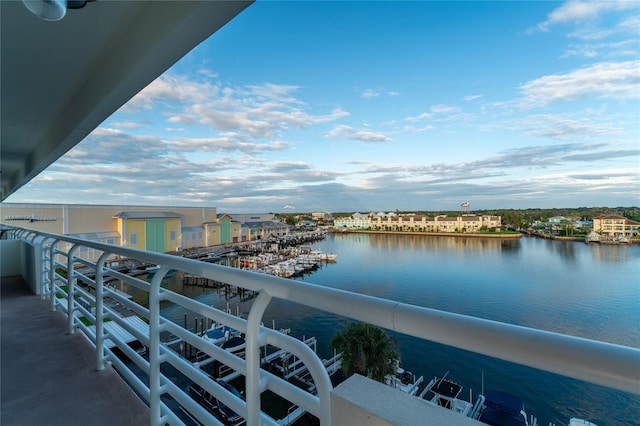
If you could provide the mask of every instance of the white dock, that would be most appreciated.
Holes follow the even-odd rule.
[[[104,323],[105,341],[105,345],[109,348],[113,348],[116,344],[106,336],[112,336],[126,343],[134,342],[138,340],[136,337],[116,322],[112,320]],[[121,319],[126,322],[128,326],[135,330],[140,334],[144,336],[149,336],[149,326],[140,318],[136,316],[128,316]],[[89,331],[92,337],[95,338],[96,329],[95,325],[89,326]]]

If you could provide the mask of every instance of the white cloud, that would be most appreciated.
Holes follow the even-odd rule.
[[[141,91],[122,107],[121,112],[136,112],[142,109],[150,109],[162,103],[173,102],[181,104],[205,102],[210,97],[217,97],[219,93],[219,87],[207,82],[196,82],[183,77],[166,74],[159,77]]]
[[[596,19],[608,12],[616,12],[638,8],[637,2],[624,0],[610,0],[608,1],[570,1],[565,3],[550,13],[547,20],[537,25],[535,30],[546,32],[554,25],[570,23],[578,23]]]
[[[424,112],[426,113],[422,113],[417,116],[415,116],[405,117],[404,120],[409,122],[413,122],[425,120],[429,120],[429,119],[433,118],[433,114]]]
[[[121,111],[127,113],[134,113],[155,108],[160,114],[164,115],[167,122],[187,126],[205,126],[220,132],[234,132],[246,138],[274,138],[290,127],[302,128],[316,124],[330,122],[348,116],[348,112],[338,107],[326,114],[313,114],[307,111],[307,105],[295,96],[300,87],[293,85],[280,85],[271,83],[255,84],[232,88],[208,82],[195,81],[183,76],[163,75],[157,79],[130,101]]]
[[[362,92],[361,97],[365,99],[369,99],[376,98],[380,96],[380,92],[373,89],[367,89]]]
[[[117,128],[125,129],[129,129],[129,130],[133,129],[137,129],[145,125],[145,123],[129,121],[125,121],[127,122],[119,122],[111,123],[111,125]]]
[[[452,106],[442,105],[435,105],[430,108],[431,112],[439,114],[444,114],[455,113],[460,112],[460,108]]]
[[[254,142],[247,142],[232,136],[228,137],[224,135],[216,138],[177,138],[167,142],[167,147],[177,152],[242,152],[248,154],[256,154],[261,152],[274,151],[282,151],[289,147],[287,143],[282,141],[271,141],[262,143]]]
[[[523,124],[525,134],[537,137],[547,137],[559,140],[582,140],[594,138],[603,135],[613,135],[620,132],[609,125],[605,124],[594,122],[593,117],[582,117],[577,119],[556,115],[546,114],[530,116],[526,118]]]
[[[640,60],[621,62],[605,62],[592,65],[569,73],[544,76],[521,85],[520,90],[523,96],[518,103],[523,108],[541,107],[555,101],[573,101],[594,98],[629,99],[638,99],[640,95]]]
[[[327,137],[336,138],[340,138],[365,142],[390,142],[392,139],[381,133],[378,133],[366,130],[359,130],[347,125],[339,125],[326,134]]]

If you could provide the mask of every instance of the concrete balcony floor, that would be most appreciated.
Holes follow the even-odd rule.
[[[0,395],[1,399],[0,422],[3,426],[24,425],[83,425],[103,426],[149,424],[149,409],[135,394],[111,366],[97,372],[95,366],[95,352],[81,332],[67,334],[65,315],[59,312],[51,312],[49,302],[32,293],[21,277],[2,277],[0,284]]]

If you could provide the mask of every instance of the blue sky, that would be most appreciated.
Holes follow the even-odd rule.
[[[469,202],[472,209],[627,206],[640,205],[640,1],[573,2],[473,1],[349,2],[257,1],[131,100],[76,147],[6,201],[105,204],[211,206],[230,213],[273,212],[427,210],[459,210],[461,202]]]

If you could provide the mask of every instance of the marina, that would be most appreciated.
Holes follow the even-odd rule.
[[[640,347],[639,313],[640,299],[636,280],[640,272],[640,247],[633,245],[592,245],[525,237],[511,242],[494,239],[375,235],[338,233],[314,244],[312,248],[328,253],[337,253],[339,261],[294,279],[378,296],[413,304],[636,347]],[[640,418],[640,403],[635,396],[474,354],[437,344],[391,334],[400,350],[403,368],[419,376],[429,377],[449,371],[448,378],[464,387],[457,400],[470,402],[469,390],[475,395],[492,390],[500,390],[519,397],[541,425],[567,425],[572,418],[588,420],[599,426],[619,426],[633,424],[633,419]],[[275,301],[265,314],[264,323],[274,322],[290,329],[293,335],[313,335],[317,341],[318,353],[327,360],[334,354],[329,341],[346,323],[339,317],[299,309],[291,303]],[[185,286],[169,276],[167,286],[223,309],[229,301],[220,295]],[[231,300],[243,312],[252,301]]]
[[[638,339],[637,329],[630,326],[637,318],[637,313],[629,310],[637,300],[629,281],[638,252],[635,246],[596,246],[531,238],[516,241],[446,238],[329,234],[326,239],[303,247],[305,252],[338,253],[341,262],[325,262],[322,267],[291,279],[308,280],[321,285],[347,284],[350,288],[416,303],[419,296],[426,297],[430,306],[457,312],[483,310],[478,316],[533,325],[521,320],[538,321],[544,317],[518,314],[540,312],[543,304],[557,309],[544,311],[548,321],[564,318],[564,326],[580,327],[584,320],[592,321],[594,313],[585,311],[571,322],[565,313],[575,311],[570,299],[559,298],[556,290],[552,301],[542,293],[531,292],[528,286],[549,280],[543,271],[563,277],[564,262],[581,266],[575,281],[564,281],[564,286],[581,286],[582,293],[571,295],[574,299],[594,291],[598,283],[593,280],[614,265],[616,279],[622,284],[615,291],[632,297],[624,301],[629,308],[616,307],[624,298],[608,296],[608,308],[618,326],[604,330],[591,329],[585,337],[599,331],[620,342],[631,344],[625,339]],[[546,386],[549,376],[524,367],[511,366],[507,363],[426,342],[417,343],[408,337],[393,336],[401,352],[402,366],[395,377],[389,377],[387,384],[416,397],[450,409],[462,415],[477,418],[484,402],[479,399],[502,391],[522,401],[527,408],[526,425],[567,425],[570,419],[589,421],[598,426],[625,424],[628,417],[636,415],[638,410],[633,396],[616,393],[616,401],[626,401],[617,420],[602,416],[600,401],[572,402]],[[276,323],[285,325],[284,333],[297,335],[325,360],[327,369],[333,375],[339,368],[339,357],[328,344],[332,335],[342,327],[340,318],[301,311],[288,303],[275,303],[265,314],[264,321],[276,329]],[[241,317],[253,302],[253,296],[216,282],[179,273],[165,277],[164,286]],[[229,350],[242,357],[242,337],[221,325],[167,311],[167,315],[202,336],[210,334],[214,345],[226,344]],[[314,387],[297,361],[285,352],[264,348],[261,363],[264,368],[312,392]],[[188,345],[168,340],[178,352],[215,377],[234,382],[238,375],[202,353],[191,351]],[[577,389],[586,388],[598,395],[598,387],[550,375],[559,387],[569,395]],[[241,266],[259,255],[246,253],[220,258],[219,262]],[[528,280],[513,271],[545,263],[546,268]],[[303,411],[289,407],[279,414],[281,419],[303,421]],[[473,288],[471,276],[461,281],[460,274],[473,268],[476,272],[475,277],[483,288]],[[425,382],[424,377],[445,370],[445,376]],[[515,301],[522,292],[529,294],[527,306]],[[459,387],[443,393],[442,379]],[[389,293],[380,293],[388,279],[395,287],[386,287]],[[433,284],[423,288],[407,286],[426,282]],[[594,295],[589,296],[594,308],[600,302]],[[487,265],[493,265],[492,275],[485,271]],[[611,391],[599,395],[606,401]],[[520,277],[509,284],[500,281]],[[492,281],[482,281],[485,273]],[[628,332],[620,334],[619,325]],[[515,258],[528,259],[520,264]],[[592,280],[583,279],[588,272]],[[600,294],[607,289],[599,287]],[[466,262],[462,272],[458,270]]]

